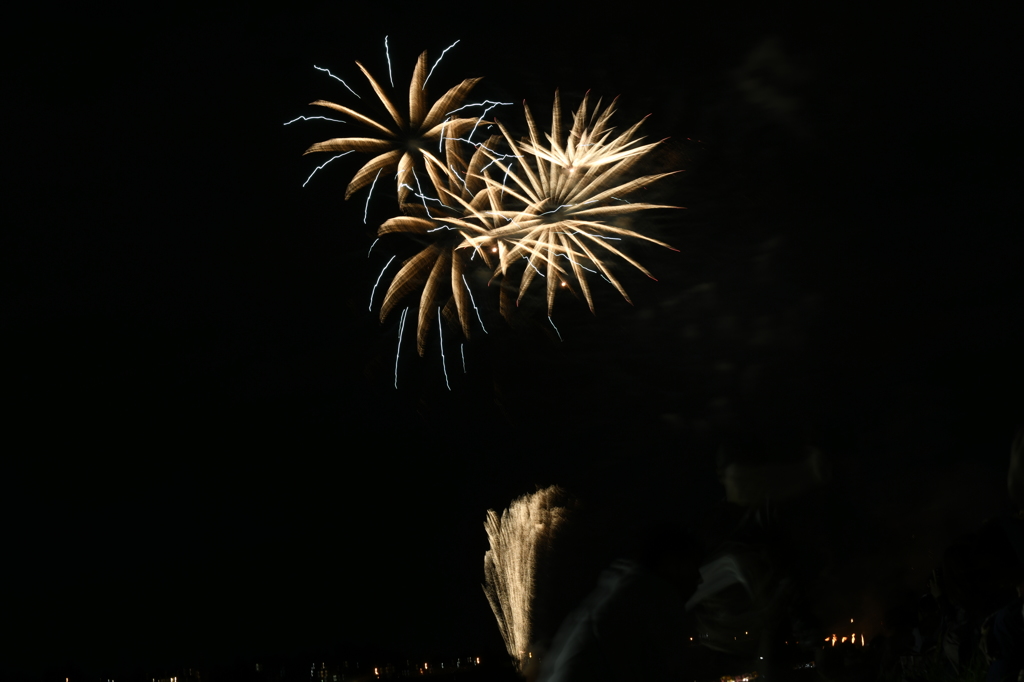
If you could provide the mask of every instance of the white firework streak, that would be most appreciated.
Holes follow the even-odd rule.
[[[460,342],[460,352],[462,360],[463,370],[464,368],[464,374],[467,373],[464,352],[464,344]]]
[[[546,277],[537,267],[532,264],[532,258],[525,256],[521,257],[527,261],[528,265],[534,269],[538,275],[542,277]]]
[[[478,116],[476,121],[467,138],[456,138],[460,141],[464,141],[473,144],[472,139],[473,135],[482,121],[489,111],[493,110],[498,105],[510,106],[514,103],[508,103],[486,100],[483,102],[464,105],[447,113],[448,117],[452,114],[467,108],[480,106],[485,107],[484,111]]]
[[[451,389],[446,368],[446,364],[443,346],[443,337],[441,317],[441,310],[439,306],[437,310],[438,314],[438,325],[440,346],[442,362],[442,366],[448,390],[451,391]]]
[[[548,319],[552,326],[555,330],[561,343],[563,340],[557,327],[550,316],[548,316]]]
[[[494,106],[503,105],[509,106],[514,103],[508,103],[485,100],[484,102],[478,103],[467,104],[454,110],[447,112],[447,116],[467,108],[472,107],[493,105],[486,110],[494,109]]]
[[[469,191],[467,182],[465,178],[459,175],[457,170],[454,167],[454,165],[450,165],[450,169],[457,179],[458,179],[462,182],[464,190],[468,193]]]
[[[336,159],[346,155],[352,153],[352,151],[347,151],[337,155],[326,161],[315,169],[314,170],[303,184],[302,187],[305,187],[312,178],[314,174],[323,168],[332,161]]]
[[[369,258],[373,248],[380,240],[380,237],[377,237],[371,245],[368,251],[368,258]]]
[[[342,123],[346,123],[346,121],[331,118],[322,116],[314,116],[310,117],[304,116],[300,116],[296,118],[283,124],[284,125],[288,125],[297,121],[302,120],[313,120],[320,119],[329,121]]]
[[[368,310],[372,311],[372,302],[375,291],[379,283],[382,278],[384,273],[390,264],[396,257],[394,254],[384,267],[380,273],[376,282],[371,292],[370,303],[368,307]]]
[[[422,193],[422,189],[419,181],[418,176],[413,168],[412,172],[417,186],[417,191],[416,195],[420,198],[428,217],[429,218],[434,219],[433,218],[426,203],[426,197]]]
[[[493,611],[508,652],[518,670],[522,670],[531,653],[529,649],[533,633],[533,613],[538,555],[548,549],[560,526],[566,518],[566,509],[555,504],[564,493],[556,485],[516,499],[500,516],[492,510],[488,510],[484,525],[491,548],[484,555],[484,591]]]
[[[514,161],[509,165],[503,178],[500,196],[504,197],[503,196],[508,175],[514,165]]]
[[[501,154],[486,165],[481,168],[481,172],[489,167],[496,162],[502,160],[509,158],[517,158],[515,159],[524,158],[520,155],[506,154]],[[493,151],[482,145],[477,145],[482,147],[488,151]],[[509,169],[511,171],[511,163]],[[459,141],[464,141],[460,139]],[[463,140],[468,142],[468,140]],[[507,171],[506,176],[507,178]]]
[[[480,123],[482,122],[484,117],[492,110],[497,106],[502,105],[510,105],[513,103],[509,103],[493,102],[490,107],[485,108],[483,112],[479,116],[476,122],[467,137],[471,140]]]
[[[391,83],[391,86],[394,87],[390,57],[389,52],[388,40],[388,36],[385,36],[384,42],[385,48],[385,52],[388,65],[389,78]]]
[[[337,80],[343,84],[348,90],[358,98],[362,99],[345,81],[331,73],[329,69],[319,67],[315,65],[314,66],[315,69],[325,72],[331,77]]]
[[[478,320],[484,333],[488,333],[482,321],[482,318],[476,305],[470,288],[467,282],[464,273],[462,277],[463,282],[470,297],[471,302],[478,317]]]
[[[417,185],[416,191],[410,186],[402,184],[414,192],[415,196],[421,199],[423,205],[429,218],[433,219],[434,217],[430,212],[428,206],[427,208],[426,200],[436,201],[437,203],[446,208],[452,208],[442,202],[439,198],[429,197],[423,194],[418,177],[414,169],[413,171],[413,175]]]
[[[367,221],[368,208],[372,194],[374,188],[377,180],[380,174],[383,169],[378,169],[368,194],[364,210],[364,225]]]
[[[425,89],[426,84],[433,72],[437,65],[441,60],[446,52],[456,45],[462,39],[456,40],[453,44],[443,50],[441,54],[430,69],[421,89]]]
[[[397,351],[396,349],[395,372],[395,380],[394,385],[397,390],[398,366],[402,336],[404,329],[406,317],[409,309],[408,307],[403,310],[400,320]]]
[[[588,268],[578,261],[573,260],[572,258],[567,255],[563,253],[558,253],[554,255],[565,258],[571,262],[569,263],[573,263],[592,273],[599,274],[598,271]]]

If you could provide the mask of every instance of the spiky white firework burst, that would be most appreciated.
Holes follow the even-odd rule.
[[[378,154],[363,166],[349,183],[345,196],[346,200],[356,191],[369,184],[380,174],[396,173],[399,202],[405,202],[413,192],[415,168],[445,134],[456,137],[463,132],[477,126],[479,118],[451,118],[448,113],[461,107],[466,96],[481,78],[466,79],[451,89],[428,109],[425,82],[428,75],[426,51],[418,59],[409,87],[409,111],[407,116],[400,112],[384,89],[362,64],[356,63],[393,120],[384,125],[345,106],[323,100],[316,100],[312,105],[327,107],[348,115],[374,132],[378,137],[352,137],[336,138],[312,145],[305,153],[358,151]]]
[[[491,548],[484,556],[484,591],[494,613],[508,652],[517,668],[522,670],[528,655],[533,631],[532,619],[538,554],[548,547],[565,517],[567,511],[556,503],[565,493],[555,485],[515,500],[500,516],[492,510],[488,510],[484,525]]]
[[[502,124],[498,124],[514,156],[524,161],[516,171],[492,154],[493,162],[507,174],[501,189],[511,197],[508,208],[491,211],[505,218],[508,224],[487,234],[468,237],[468,245],[476,247],[496,244],[500,257],[499,271],[507,278],[510,265],[525,257],[528,263],[518,286],[517,304],[537,274],[547,279],[547,312],[550,317],[558,288],[569,286],[568,263],[592,312],[595,307],[585,272],[600,273],[629,301],[627,293],[600,256],[606,251],[622,258],[653,279],[648,270],[610,243],[628,236],[671,248],[668,244],[640,233],[610,224],[608,219],[644,210],[675,207],[627,201],[624,197],[672,172],[630,179],[628,173],[632,166],[658,143],[637,146],[634,136],[642,121],[615,138],[607,124],[614,110],[614,103],[601,112],[599,102],[592,118],[588,118],[588,97],[584,96],[566,140],[563,144],[560,99],[556,91],[551,134],[544,134],[550,146],[543,146],[528,106],[525,110],[531,138],[518,145]],[[488,178],[487,184],[494,189],[498,181]]]
[[[381,321],[393,310],[410,305],[409,297],[418,297],[417,348],[424,355],[432,323],[443,318],[468,339],[475,330],[487,331],[470,287],[476,281],[500,279],[500,311],[509,320],[536,277],[546,278],[546,310],[550,321],[557,293],[563,289],[580,293],[592,312],[595,307],[588,274],[605,279],[629,302],[628,294],[607,260],[614,255],[653,278],[650,272],[620,247],[624,240],[642,240],[672,249],[668,244],[634,229],[636,224],[621,221],[640,212],[673,207],[625,198],[671,173],[638,176],[633,171],[638,161],[659,143],[645,143],[637,134],[643,120],[620,132],[609,126],[616,104],[591,106],[586,95],[565,128],[560,97],[556,91],[549,133],[540,131],[528,106],[524,108],[529,135],[518,141],[503,124],[456,113],[472,107],[486,107],[481,116],[500,103],[462,104],[479,78],[465,79],[428,108],[424,86],[429,76],[425,52],[419,57],[409,87],[409,115],[401,114],[381,84],[356,62],[393,120],[385,125],[342,105],[319,100],[312,104],[334,108],[375,131],[376,137],[339,137],[312,145],[306,152],[368,152],[376,155],[358,171],[347,187],[346,196],[391,172],[397,177],[398,215],[379,225],[378,236],[402,232],[421,248],[403,261],[388,286],[381,308]],[[500,133],[481,143],[471,140],[479,130],[496,124]]]

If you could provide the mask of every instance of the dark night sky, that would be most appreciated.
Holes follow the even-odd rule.
[[[595,529],[583,534],[594,557],[614,552],[626,528],[663,515],[693,524],[722,493],[713,473],[717,441],[740,428],[783,440],[799,433],[821,446],[836,471],[812,542],[833,548],[831,580],[857,569],[875,582],[843,587],[846,603],[873,604],[901,585],[921,587],[921,561],[999,506],[1010,434],[1024,416],[1020,192],[1022,56],[1008,17],[954,14],[808,15],[778,7],[751,13],[685,7],[669,15],[585,8],[544,13],[517,6],[417,8],[326,3],[306,9],[75,13],[10,22],[7,32],[33,40],[2,68],[10,105],[6,108],[3,320],[8,443],[2,471],[5,529],[4,664],[12,670],[128,674],[172,665],[370,651],[435,655],[500,654],[502,644],[480,589],[484,513],[537,486],[559,482],[586,502]],[[635,306],[603,292],[595,319],[569,296],[555,306],[563,344],[539,320],[511,330],[492,313],[492,334],[466,346],[468,372],[446,390],[436,343],[421,361],[404,349],[397,390],[392,386],[397,319],[379,324],[366,302],[387,250],[366,255],[377,225],[393,213],[383,191],[362,225],[364,192],[343,203],[343,188],[358,165],[340,159],[300,187],[322,157],[300,155],[310,143],[348,132],[324,121],[282,126],[319,98],[354,103],[316,64],[367,90],[352,60],[383,74],[383,36],[389,35],[396,82],[405,80],[420,49],[435,55],[460,38],[431,79],[434,93],[466,77],[485,76],[473,96],[517,102],[497,115],[519,126],[523,98],[545,119],[555,86],[573,106],[585,91],[621,98],[616,121],[623,126],[651,113],[644,129],[651,139],[670,138],[650,163],[687,169],[652,192],[688,210],[652,214],[651,229],[682,251],[634,250],[660,281],[622,271]]]

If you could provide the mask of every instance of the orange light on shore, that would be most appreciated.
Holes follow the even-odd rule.
[[[843,643],[849,642],[855,645],[857,642],[857,637],[856,633],[852,633],[849,637],[844,636],[840,638],[835,633],[830,637],[826,637],[824,641],[827,645],[830,641],[832,646],[835,646],[836,642]],[[865,646],[866,645],[864,633],[860,634],[861,646]]]

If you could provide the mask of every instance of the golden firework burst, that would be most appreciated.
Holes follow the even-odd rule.
[[[672,249],[668,244],[635,231],[612,225],[607,220],[643,210],[675,207],[625,200],[626,195],[673,173],[662,173],[626,180],[630,168],[658,143],[641,144],[633,137],[642,121],[609,141],[613,131],[606,125],[614,109],[614,103],[601,112],[599,102],[592,117],[588,120],[586,96],[574,115],[574,123],[565,142],[561,143],[561,106],[556,92],[551,134],[544,134],[550,146],[543,146],[529,108],[525,108],[530,134],[529,140],[517,143],[502,124],[497,123],[513,155],[523,161],[515,170],[492,152],[484,151],[505,174],[501,184],[489,176],[483,182],[518,201],[516,208],[492,211],[506,220],[506,224],[486,234],[467,237],[468,245],[477,248],[495,244],[500,255],[499,271],[507,277],[509,266],[522,258],[528,260],[517,291],[520,300],[538,273],[547,279],[547,309],[550,317],[558,288],[572,286],[566,265],[570,267],[592,311],[595,307],[585,271],[605,276],[628,302],[630,297],[601,257],[606,251],[623,259],[653,279],[653,275],[637,261],[609,243],[630,236]]]
[[[593,313],[595,306],[588,274],[606,279],[630,303],[629,295],[613,271],[612,257],[620,258],[653,279],[653,274],[615,243],[635,238],[672,249],[664,242],[640,232],[627,219],[638,212],[673,206],[633,200],[637,191],[673,173],[636,176],[635,165],[660,143],[646,141],[638,134],[643,120],[619,132],[611,124],[617,100],[603,107],[600,99],[592,106],[588,92],[565,126],[559,92],[555,93],[550,129],[542,132],[528,106],[524,108],[528,134],[518,141],[502,123],[483,121],[481,117],[457,117],[461,108],[502,104],[488,100],[478,105],[462,104],[480,78],[465,79],[429,107],[425,87],[429,77],[426,51],[419,56],[409,83],[409,113],[401,112],[381,85],[360,63],[356,62],[391,118],[382,123],[342,105],[320,100],[312,104],[336,110],[374,131],[375,137],[340,137],[313,144],[305,153],[361,151],[374,155],[348,183],[345,199],[386,173],[396,174],[399,214],[379,226],[378,237],[400,232],[420,247],[404,261],[387,288],[379,315],[382,321],[401,304],[418,306],[417,349],[423,356],[432,325],[443,317],[469,339],[474,315],[485,328],[470,285],[481,275],[500,280],[500,311],[509,320],[538,275],[546,280],[547,313],[550,319],[557,291],[562,288],[581,293]],[[472,138],[478,127],[496,125],[500,133],[481,144],[465,142],[462,136]]]
[[[460,141],[447,137],[445,145],[447,164],[443,164],[433,155],[427,156],[426,168],[433,187],[445,199],[429,206],[425,198],[419,203],[407,203],[402,206],[403,215],[389,219],[378,230],[379,237],[391,233],[407,233],[422,241],[424,248],[407,260],[392,281],[382,305],[380,317],[382,321],[407,296],[422,286],[419,304],[417,343],[419,355],[424,354],[433,311],[437,307],[442,307],[442,313],[449,322],[457,317],[465,337],[470,338],[471,311],[475,306],[466,276],[476,252],[470,251],[468,237],[487,235],[502,220],[496,215],[483,209],[494,201],[493,192],[487,184],[488,173],[481,170],[487,159],[485,150],[498,142],[498,137],[494,136],[474,152],[468,161],[464,160]],[[483,262],[490,266],[491,260],[486,252],[480,252]]]
[[[412,193],[410,182],[415,183],[414,170],[424,157],[432,156],[430,150],[438,146],[443,135],[457,137],[478,124],[479,118],[449,118],[449,113],[459,108],[467,95],[481,78],[466,79],[452,88],[428,109],[425,83],[427,76],[427,51],[419,56],[410,82],[408,116],[401,114],[383,88],[361,63],[355,62],[392,118],[386,125],[376,121],[345,106],[323,100],[317,100],[311,105],[327,107],[343,113],[374,131],[379,137],[352,137],[336,138],[317,143],[308,148],[305,153],[356,151],[377,154],[356,173],[346,189],[345,200],[383,173],[396,173],[399,202],[404,203]]]

